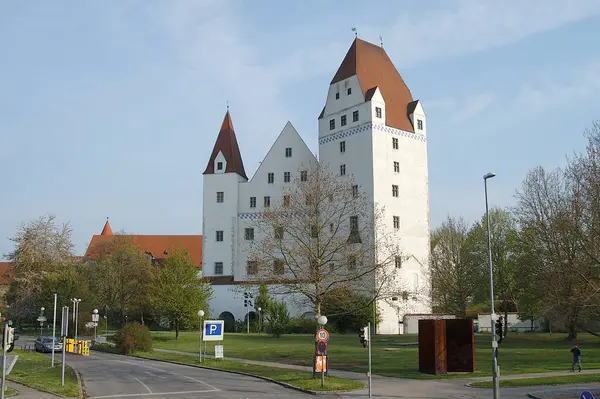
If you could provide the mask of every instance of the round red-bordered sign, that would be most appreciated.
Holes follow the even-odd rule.
[[[324,342],[328,342],[330,335],[329,337],[329,332],[325,329],[319,329],[316,334],[316,337],[318,341]]]
[[[327,342],[321,341],[317,343],[317,351],[320,353],[325,353],[327,349],[328,345]]]

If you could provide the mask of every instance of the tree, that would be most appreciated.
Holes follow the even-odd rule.
[[[255,308],[260,309],[259,314],[259,324],[261,331],[264,327],[264,315],[268,314],[269,310],[269,306],[271,302],[271,299],[268,292],[268,288],[266,284],[261,284],[259,287],[259,293],[255,300]]]
[[[518,232],[514,218],[508,210],[499,208],[493,208],[489,210],[490,228],[490,235],[494,281],[494,293],[502,299],[502,307],[496,309],[504,311],[504,320],[508,320],[508,315],[510,304],[514,305],[517,301],[517,283],[519,271],[519,265],[516,259],[515,245]],[[485,213],[479,222],[475,223],[470,232],[472,251],[475,261],[482,271],[481,275],[485,276],[489,273],[487,237],[487,219]],[[485,299],[489,299],[489,282],[487,285],[484,278],[481,285],[481,293],[485,294]],[[504,337],[508,332],[508,324],[504,322]]]
[[[469,241],[469,230],[463,218],[453,218],[449,216],[442,225],[432,232],[431,243],[430,269],[432,285],[432,306],[435,312],[454,314],[465,319],[468,306],[473,303],[473,299],[482,281],[482,270],[472,253],[472,246]]]
[[[283,198],[264,209],[247,232],[249,241],[247,270],[252,284],[261,283],[270,284],[273,294],[285,295],[292,300],[299,297],[301,302],[310,304],[317,315],[321,315],[321,308],[326,294],[339,287],[346,286],[373,300],[400,292],[399,274],[394,265],[400,262],[401,254],[394,233],[386,230],[381,222],[384,215],[355,184],[351,177],[341,178],[330,170],[329,166],[317,163],[298,173],[294,182],[284,189]],[[254,238],[254,229],[258,234]]]
[[[350,331],[358,331],[358,329],[365,326],[370,322],[374,325],[379,321],[379,312],[373,313],[371,305],[371,299],[367,297],[359,295],[346,286],[341,286],[330,291],[325,295],[322,310],[328,317],[328,324],[334,325],[337,331],[343,333]],[[351,304],[350,309],[354,309],[354,311],[348,312],[348,304]]]
[[[11,240],[16,244],[13,251],[5,255],[11,263],[14,280],[7,294],[7,301],[10,305],[8,313],[10,317],[17,320],[34,317],[39,310],[39,298],[42,293],[44,279],[54,273],[58,273],[72,265],[74,261],[72,250],[73,246],[71,239],[71,229],[68,223],[58,226],[55,221],[55,215],[47,215],[21,225]]]
[[[153,284],[153,307],[161,317],[166,318],[175,327],[176,339],[178,339],[180,328],[186,328],[198,322],[197,312],[201,309],[206,309],[207,301],[212,297],[212,288],[206,280],[198,277],[198,271],[187,251],[181,248],[170,249],[169,254],[164,263],[159,269]]]
[[[271,300],[269,306],[269,310],[267,314],[267,320],[271,328],[272,332],[275,337],[279,338],[281,334],[285,333],[289,325],[290,317],[288,312],[286,303],[282,301]]]
[[[148,256],[145,252],[132,244],[130,236],[122,234],[116,234],[108,241],[103,242],[90,249],[90,256],[95,260],[90,267],[90,291],[96,293],[98,306],[117,311],[120,317],[121,325],[125,324],[125,317],[127,313],[138,309],[145,304],[150,303],[151,286],[154,269]]]
[[[537,299],[531,302],[541,306],[540,312],[559,324],[567,327],[569,331],[569,339],[575,339],[577,335],[576,327],[592,315],[598,315],[598,291],[588,289],[588,282],[597,280],[597,273],[590,265],[590,259],[581,250],[581,226],[580,221],[581,211],[576,191],[567,173],[560,169],[549,172],[539,166],[528,173],[523,183],[522,188],[517,194],[516,214],[523,233],[519,236],[522,241],[521,249],[530,263],[526,269],[529,273],[527,277],[532,283],[528,288],[536,293],[532,296]]]

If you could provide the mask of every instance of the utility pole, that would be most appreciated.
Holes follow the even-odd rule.
[[[54,367],[55,355],[55,351],[56,331],[56,316],[57,298],[57,294],[54,294],[54,299],[53,320],[53,333],[52,338],[53,336],[52,347],[52,352],[51,367]]]

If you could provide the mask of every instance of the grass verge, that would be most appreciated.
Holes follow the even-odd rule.
[[[453,373],[441,376],[435,376],[419,373],[418,368],[418,346],[409,344],[418,341],[417,335],[373,335],[372,352],[373,373],[384,376],[419,379],[464,378],[491,376],[490,334],[477,334],[475,338],[475,355],[476,373]],[[503,375],[515,375],[529,373],[539,373],[570,370],[572,357],[570,353],[572,342],[565,340],[567,334],[527,333],[514,333],[510,332],[499,348],[499,359]],[[314,336],[307,334],[290,334],[276,338],[263,334],[226,333],[223,342],[226,357],[229,357],[311,366],[311,356],[314,350]],[[331,334],[328,349],[331,369],[346,370],[365,373],[368,368],[367,350],[360,345],[358,336],[353,334]],[[198,353],[198,332],[183,332],[176,341],[174,332],[152,332],[154,349],[167,349],[193,353]],[[583,354],[584,368],[589,369],[600,369],[600,339],[589,334],[579,333],[578,340]],[[208,355],[214,354],[214,344],[207,344]]]
[[[546,385],[553,385],[576,384],[598,382],[600,382],[600,374],[575,374],[565,376],[543,377],[528,378],[501,380],[500,383],[500,387],[522,387]],[[472,387],[491,388],[494,382],[490,381],[479,381],[471,384]]]
[[[151,359],[172,361],[188,365],[201,366],[213,369],[227,371],[241,372],[256,376],[264,377],[300,388],[315,391],[349,391],[364,388],[365,384],[351,380],[333,377],[325,377],[325,386],[321,388],[321,382],[320,378],[312,378],[312,373],[308,373],[303,371],[256,365],[225,360],[204,359],[201,364],[197,358],[187,355],[176,354],[157,352],[152,352],[136,352],[133,356]],[[115,353],[115,351],[100,346],[99,350]]]
[[[55,362],[55,367],[51,368],[51,359],[41,354],[34,352],[26,352],[16,349],[13,353],[18,355],[19,357],[15,365],[7,379],[27,386],[32,388],[67,397],[77,397],[79,393],[77,379],[75,374],[72,368],[66,365],[65,370],[65,385],[61,386],[61,368],[59,362]]]
[[[16,396],[18,393],[19,392],[15,389],[10,388],[6,388],[5,391],[5,398],[12,397],[12,396]]]

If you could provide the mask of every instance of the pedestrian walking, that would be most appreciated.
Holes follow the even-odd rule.
[[[571,372],[574,372],[575,366],[576,365],[578,365],[578,370],[580,373],[582,369],[581,356],[582,354],[580,349],[578,343],[574,343],[576,344],[571,348],[570,352],[571,352],[573,356],[572,367]]]

